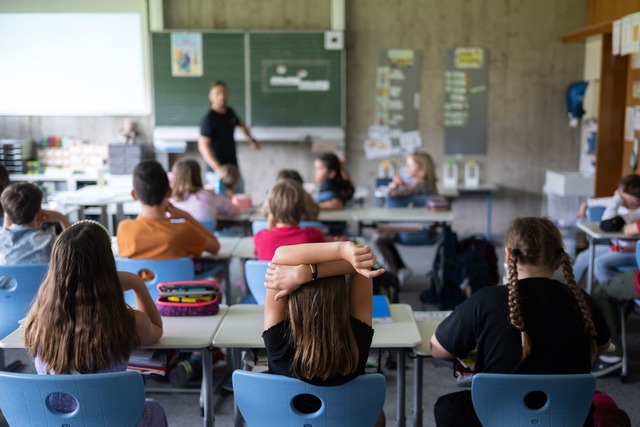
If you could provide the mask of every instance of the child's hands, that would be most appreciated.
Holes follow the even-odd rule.
[[[376,277],[384,273],[384,269],[372,270],[370,269],[375,266],[377,261],[374,252],[367,246],[360,246],[356,245],[352,242],[345,242],[340,248],[342,258],[348,262],[353,266],[357,273],[368,278]]]
[[[185,219],[188,217],[188,213],[176,207],[173,204],[169,203],[167,205],[166,211],[170,219]]]
[[[279,290],[275,297],[276,301],[280,298],[289,294],[296,290],[303,284],[311,280],[310,266],[304,264],[295,266],[279,264],[270,262],[265,277],[265,287],[269,289]]]
[[[404,184],[404,182],[402,178],[398,176],[394,176],[388,186],[388,187],[392,189],[400,185]]]
[[[585,201],[586,202],[582,202],[576,214],[576,218],[581,219],[586,218],[587,202]]]

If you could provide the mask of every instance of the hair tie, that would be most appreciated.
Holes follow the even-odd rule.
[[[521,256],[522,254],[521,250],[518,248],[512,248],[511,251],[512,255],[515,256]]]
[[[106,227],[104,225],[97,221],[88,219],[83,219],[72,224],[71,227],[75,226],[79,224],[93,224],[99,226],[106,234],[110,241],[111,237],[110,234]]]

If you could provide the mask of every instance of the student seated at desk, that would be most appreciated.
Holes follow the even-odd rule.
[[[624,177],[620,180],[618,188],[613,197],[603,199],[600,203],[604,203],[606,207],[601,220],[610,220],[618,215],[629,224],[623,231],[629,235],[638,235],[640,232],[634,223],[640,219],[640,175],[631,174]],[[617,268],[621,266],[635,265],[635,242],[615,239],[610,246],[600,245],[595,246],[594,267],[594,278],[601,283],[606,282],[618,273]],[[589,251],[585,250],[577,256],[573,266],[576,282],[580,283],[586,275],[589,262]],[[577,215],[578,218],[584,218],[587,205],[583,203]],[[594,200],[587,203],[594,204]]]
[[[157,342],[163,334],[162,319],[142,279],[131,273],[117,272],[108,231],[98,222],[83,220],[66,229],[54,244],[48,273],[27,316],[23,331],[25,346],[34,358],[37,374],[84,374],[125,371],[130,354],[134,349]],[[164,409],[155,401],[146,398],[143,414],[137,426],[167,426]],[[59,412],[73,412],[78,402],[64,394],[54,394],[49,402]],[[123,292],[131,289],[135,292],[137,310],[125,305]]]
[[[315,202],[310,194],[305,190],[303,196],[305,208],[301,220],[311,221],[315,221],[317,220],[320,208]],[[283,169],[278,172],[276,179],[276,182],[286,179],[292,180],[303,186],[303,180],[299,172],[293,169]],[[262,206],[262,212],[265,218],[268,218],[270,212],[268,198]]]
[[[134,168],[132,197],[140,202],[140,213],[136,220],[123,220],[118,226],[117,235],[119,255],[123,257],[162,260],[184,257],[200,257],[204,251],[215,254],[220,250],[220,244],[214,235],[203,225],[188,213],[172,205],[169,201],[171,190],[166,172],[158,162],[148,160],[140,163]],[[202,370],[195,369],[191,370],[191,366],[200,363],[200,354],[195,352],[191,362],[178,364],[179,369],[170,369],[167,376],[175,387],[184,387],[193,375],[197,375]],[[197,262],[195,273],[208,269],[207,263]],[[176,219],[184,219],[180,222],[172,222]]]
[[[217,239],[208,229],[186,212],[172,205],[169,201],[171,190],[166,172],[158,162],[148,160],[140,163],[134,168],[132,197],[140,203],[140,213],[135,220],[125,220],[119,223],[117,233],[119,255],[123,257],[160,260],[171,259],[188,256],[195,257],[201,256],[204,251],[214,254],[219,251],[220,245]],[[176,219],[184,221],[177,222],[171,221]]]
[[[258,259],[267,261],[271,260],[277,248],[286,245],[293,245],[303,243],[316,243],[325,242],[326,238],[321,230],[315,227],[300,228],[299,224],[306,209],[305,200],[305,191],[300,184],[293,180],[284,179],[277,182],[270,190],[267,201],[269,209],[268,228],[259,232],[254,236],[255,252]]]
[[[43,263],[48,263],[57,234],[55,225],[42,228],[45,224],[55,222],[60,224],[63,230],[70,226],[68,219],[61,213],[54,211],[41,209],[43,194],[37,186],[29,183],[17,183],[9,186],[3,191],[0,200],[4,214],[4,225],[0,232],[0,265]]]
[[[325,386],[335,386],[343,384],[363,374],[373,336],[372,321],[372,277],[382,274],[383,270],[370,270],[376,263],[375,254],[367,247],[360,247],[350,242],[332,242],[326,243],[283,246],[277,249],[266,275],[267,294],[265,304],[263,337],[268,356],[269,373],[293,377],[314,385]],[[385,416],[381,414],[377,425],[385,425]],[[345,274],[351,274],[349,286],[345,280]]]
[[[353,185],[350,180],[344,163],[334,153],[326,153],[314,160],[314,179],[319,186],[318,194],[314,198],[320,209],[333,210],[338,210],[343,209],[348,201],[352,199],[355,191]]]
[[[577,286],[573,277],[570,258],[564,251],[562,236],[556,226],[548,218],[516,218],[507,229],[505,240],[505,257],[508,268],[508,285],[483,288],[461,304],[439,325],[431,339],[432,357],[451,360],[466,357],[472,350],[477,349],[475,373],[556,374],[589,373],[598,352],[608,348],[610,341],[610,333],[601,313],[589,295]],[[437,426],[480,426],[472,404],[470,389],[440,397],[433,408]],[[563,270],[566,284],[552,279],[554,273],[561,266]]]
[[[406,157],[406,170],[408,177],[412,179],[412,182],[405,182],[400,176],[395,176],[389,185],[388,198],[400,198],[415,195],[438,195],[437,180],[433,159],[427,152],[416,152]],[[411,269],[408,268],[402,259],[395,245],[397,234],[390,232],[383,232],[374,234],[374,241],[376,246],[384,258],[390,272],[397,275],[401,285],[404,284],[412,274]]]
[[[240,211],[228,198],[205,189],[203,185],[201,168],[197,161],[190,159],[184,159],[175,163],[172,169],[171,185],[172,189],[172,197],[169,199],[174,206],[187,212],[193,216],[197,221],[214,221],[219,217],[232,217]]]

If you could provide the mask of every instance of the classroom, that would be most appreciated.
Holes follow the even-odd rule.
[[[48,151],[60,139],[78,147],[90,144],[103,159],[57,168],[52,180],[26,179],[27,167],[12,173],[17,181],[37,181],[51,200],[65,192],[71,201],[86,196],[73,195],[83,184],[108,184],[114,188],[108,203],[95,196],[90,209],[70,213],[70,219],[93,218],[104,224],[113,237],[119,221],[136,216],[140,208],[130,198],[131,171],[141,156],[155,159],[168,171],[177,161],[192,158],[206,166],[198,146],[200,118],[209,110],[208,90],[213,81],[225,81],[229,104],[250,133],[235,130],[237,158],[246,197],[254,207],[263,205],[280,169],[297,169],[306,184],[314,181],[314,160],[325,151],[343,154],[358,203],[347,215],[324,213],[330,223],[336,217],[349,223],[348,235],[362,235],[371,246],[372,227],[381,219],[370,213],[379,208],[378,179],[403,172],[406,155],[416,149],[430,153],[442,191],[448,166],[456,164],[449,214],[431,220],[449,225],[460,237],[485,236],[495,245],[499,274],[506,277],[505,234],[514,217],[547,215],[560,227],[567,253],[604,241],[598,230],[576,226],[575,213],[586,198],[612,196],[623,176],[636,174],[640,112],[640,42],[625,54],[611,52],[621,29],[640,13],[640,0],[447,0],[324,0],[114,0],[106,3],[99,0],[3,0],[0,4],[0,27],[32,17],[62,19],[86,16],[86,22],[68,21],[79,32],[103,31],[111,41],[122,38],[127,47],[110,53],[87,44],[80,52],[58,45],[50,63],[37,41],[32,46],[43,58],[32,57],[26,66],[5,68],[0,56],[0,91],[16,97],[9,102],[0,100],[0,144],[21,143],[36,170],[56,161],[35,153]],[[417,363],[410,344],[399,352],[407,368],[406,376],[386,369],[387,395],[383,411],[389,425],[435,425],[433,410],[438,395],[459,390],[449,368],[434,368],[431,357],[425,357],[420,403],[412,402],[417,392]],[[637,425],[640,414],[632,397],[639,391],[640,319],[633,309],[627,320],[628,374],[598,378],[596,388],[609,394]],[[405,263],[413,268],[413,276],[400,291],[400,302],[425,313],[438,307],[420,302],[438,249],[433,245],[399,248]],[[221,253],[229,249],[221,282],[229,309],[243,296],[245,243],[250,245],[248,258],[253,258],[253,243],[234,236],[220,238]],[[202,425],[197,394],[146,392],[164,406],[170,425]],[[468,103],[450,90],[451,82],[460,76],[459,51],[481,60],[464,70],[479,100]],[[211,394],[204,403],[218,425],[237,425],[232,397]],[[411,61],[391,90],[399,97],[388,103],[380,101],[385,65]],[[182,43],[198,43],[188,71],[171,70],[179,65],[171,49],[183,34]],[[57,40],[57,32],[80,39],[82,35],[49,27],[30,20],[37,37]],[[121,151],[118,164],[105,159],[109,144],[140,143],[141,151]],[[4,358],[30,363],[23,350],[6,347]],[[465,186],[465,168],[475,167],[481,185]],[[571,86],[586,81],[579,89],[580,105],[568,105]],[[592,290],[593,256],[587,274],[585,289]],[[19,42],[0,33],[0,48]],[[293,94],[292,83],[307,78],[308,85]],[[127,125],[135,122],[134,139],[128,139]],[[245,232],[255,215],[242,216]],[[572,123],[567,113],[578,111],[577,123]],[[295,67],[304,67],[304,74],[289,75]],[[63,64],[49,71],[42,64]],[[28,41],[29,28],[17,39]],[[381,148],[380,139],[394,148]],[[85,74],[75,78],[72,69]]]

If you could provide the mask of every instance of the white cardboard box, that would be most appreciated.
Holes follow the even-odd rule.
[[[592,196],[594,189],[594,175],[585,175],[576,171],[563,171],[563,172],[547,170],[546,172],[545,189],[546,192],[562,196]]]

